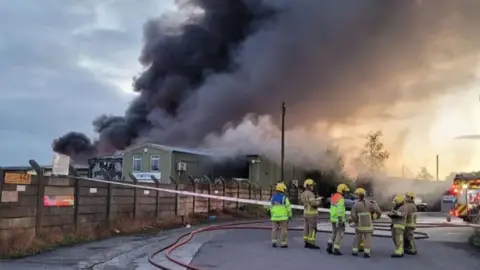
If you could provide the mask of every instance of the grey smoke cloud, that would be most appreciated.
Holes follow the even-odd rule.
[[[376,108],[369,113],[382,112],[398,102],[427,99],[458,89],[473,82],[480,39],[477,33],[480,23],[480,2],[465,0],[450,1],[446,0],[403,1],[387,0],[308,0],[301,1],[281,0],[231,0],[227,1],[205,0],[183,0],[180,5],[184,10],[199,6],[204,12],[192,14],[187,21],[174,24],[166,17],[148,21],[144,27],[145,44],[139,61],[147,68],[135,81],[135,90],[141,94],[131,104],[124,116],[102,116],[94,121],[94,128],[100,135],[98,145],[106,145],[100,152],[94,144],[78,139],[79,133],[70,133],[54,141],[54,150],[74,156],[95,148],[98,153],[121,149],[139,141],[194,147],[205,144],[205,138],[221,137],[227,124],[238,125],[246,115],[279,115],[281,101],[287,101],[289,129],[307,127],[317,121],[337,123],[360,117],[359,112],[368,107]],[[273,118],[275,124],[279,118]]]

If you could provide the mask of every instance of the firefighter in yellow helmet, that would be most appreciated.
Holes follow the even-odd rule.
[[[355,191],[355,195],[358,196],[358,199],[353,206],[351,210],[351,221],[354,223],[356,234],[352,250],[352,255],[357,256],[360,251],[360,244],[363,239],[364,246],[363,250],[364,254],[364,257],[369,258],[371,254],[371,242],[373,231],[373,222],[374,216],[381,216],[381,211],[377,205],[365,199],[366,193],[365,189],[361,188],[357,188]]]
[[[404,247],[403,245],[407,214],[407,209],[405,205],[405,195],[395,195],[393,203],[393,208],[388,214],[392,221],[391,227],[392,229],[392,237],[395,247],[395,251],[390,257],[399,258],[404,256]]]
[[[327,246],[327,252],[331,254],[338,255],[342,255],[340,249],[343,239],[345,231],[346,215],[346,211],[344,198],[344,194],[350,190],[347,185],[343,184],[339,184],[337,188],[337,192],[331,196],[330,201],[330,221],[332,225],[332,233],[331,237],[328,241]]]
[[[304,232],[303,236],[305,245],[305,248],[314,249],[320,249],[320,247],[316,245],[317,221],[318,211],[317,209],[319,205],[319,198],[315,198],[315,193],[314,195],[313,190],[315,183],[312,179],[306,179],[304,182],[304,191],[301,195],[301,200],[304,207]]]
[[[285,194],[286,188],[285,184],[279,182],[276,186],[276,190],[275,194],[271,197],[270,213],[272,224],[272,235],[271,233],[272,241],[272,247],[277,247],[277,231],[280,230],[281,248],[288,248],[287,242],[287,238],[288,222],[292,217],[292,210],[290,202],[288,198]]]
[[[414,192],[408,192],[405,196],[406,200],[405,205],[407,209],[406,226],[404,234],[404,245],[405,253],[411,255],[416,255],[417,253],[416,247],[415,243],[414,232],[416,228],[417,212],[417,207],[414,200]]]

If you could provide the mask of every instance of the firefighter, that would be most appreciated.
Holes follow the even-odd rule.
[[[319,199],[320,198],[316,199],[313,191],[315,183],[312,179],[306,179],[304,182],[304,191],[301,195],[301,200],[304,206],[304,232],[303,236],[305,244],[305,248],[314,249],[320,249],[320,247],[316,245],[317,220],[318,213]]]
[[[406,202],[405,204],[407,209],[406,225],[404,235],[404,253],[411,255],[416,255],[417,253],[416,247],[415,243],[414,232],[416,228],[416,221],[417,207],[414,200],[414,192],[409,192],[405,194]]]
[[[285,184],[279,182],[276,186],[276,193],[272,196],[271,200],[270,213],[272,224],[272,235],[271,233],[272,241],[272,247],[277,247],[277,231],[280,230],[280,244],[282,248],[287,248],[287,238],[288,222],[292,217],[292,210],[290,202],[288,198],[285,194],[286,188]]]
[[[349,192],[348,186],[344,184],[339,184],[337,188],[337,192],[331,196],[330,203],[330,221],[332,225],[332,233],[331,237],[328,241],[327,246],[327,253],[337,255],[342,255],[340,249],[343,239],[345,231],[346,213],[344,197],[343,195],[347,192]]]
[[[381,211],[378,206],[365,199],[366,191],[362,188],[357,188],[355,191],[355,195],[358,196],[358,199],[353,206],[351,212],[350,218],[352,223],[354,223],[356,234],[352,250],[352,256],[358,256],[358,252],[360,252],[360,243],[363,242],[364,246],[363,250],[365,258],[370,258],[371,254],[371,242],[373,231],[373,221],[374,215],[378,216],[381,215]]]
[[[405,204],[405,195],[395,195],[393,203],[393,208],[388,214],[392,221],[391,227],[392,231],[392,238],[395,246],[395,250],[391,257],[395,258],[399,258],[404,256],[404,248],[403,246],[405,226],[406,224],[407,210]]]

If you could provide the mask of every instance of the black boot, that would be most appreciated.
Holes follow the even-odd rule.
[[[331,243],[327,243],[327,249],[326,249],[329,254],[332,254],[333,252],[333,245]]]
[[[320,247],[314,244],[310,244],[310,248],[309,246],[310,249],[320,250]]]
[[[390,256],[393,258],[401,258],[405,255],[401,254],[397,254],[395,253]]]
[[[282,245],[281,244],[281,248],[288,248],[288,245],[286,244]]]
[[[412,255],[417,255],[417,251],[405,251],[405,254]]]
[[[364,258],[369,258],[372,256],[368,253],[364,253]]]
[[[339,249],[333,249],[333,255],[339,256],[343,255],[340,251]]]
[[[275,248],[277,247],[277,244],[276,243],[272,243],[272,247]]]
[[[352,252],[352,256],[358,256],[358,252]]]

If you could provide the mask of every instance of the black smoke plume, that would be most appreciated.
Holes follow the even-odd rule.
[[[397,102],[427,99],[465,86],[472,82],[480,40],[478,33],[480,18],[480,1],[468,0],[295,0],[185,0],[179,1],[180,12],[190,11],[188,20],[171,29],[172,22],[165,18],[148,21],[144,27],[145,44],[139,61],[147,68],[134,82],[134,90],[140,93],[127,110],[124,116],[102,116],[94,121],[95,131],[99,133],[99,141],[96,145],[78,133],[70,133],[54,141],[54,150],[72,156],[110,152],[143,141],[191,147],[201,145],[206,135],[220,133],[227,124],[239,124],[246,115],[279,115],[281,101],[286,101],[289,109],[288,122],[297,126],[307,126],[317,121],[342,122],[356,117],[366,107],[376,108],[373,113],[381,114]]]

